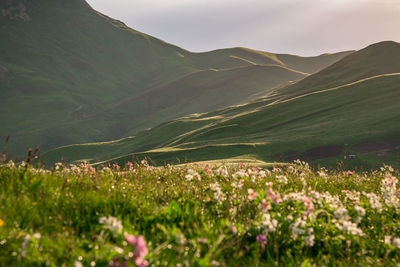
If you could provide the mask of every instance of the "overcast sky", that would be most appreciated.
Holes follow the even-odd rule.
[[[327,52],[334,52],[353,49],[359,49],[373,43],[385,40],[392,40],[400,42],[400,0],[87,0],[93,8],[105,14],[122,21],[132,28],[194,52],[211,50],[221,48],[240,46],[272,52],[287,53],[302,55],[315,55]]]

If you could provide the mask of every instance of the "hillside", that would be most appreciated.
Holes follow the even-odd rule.
[[[149,156],[161,165],[164,161],[173,162],[178,158],[182,161],[196,161],[235,158],[253,158],[265,161],[288,161],[299,158],[329,165],[335,164],[337,160],[343,160],[345,156],[354,154],[355,158],[345,161],[346,164],[370,167],[382,161],[400,166],[400,113],[398,101],[400,97],[400,68],[395,64],[384,70],[392,74],[383,74],[371,73],[371,77],[366,78],[359,73],[361,80],[333,87],[323,86],[324,82],[317,87],[323,90],[312,92],[315,88],[302,88],[304,93],[299,96],[287,99],[287,93],[296,88],[305,80],[282,89],[273,90],[270,95],[245,105],[227,108],[211,113],[190,116],[162,124],[148,131],[142,132],[133,137],[112,142],[71,146],[57,149],[45,155],[44,159],[49,163],[59,160],[62,156],[66,161],[83,160],[100,161],[112,159],[122,163],[135,157]],[[385,47],[388,43],[381,43],[355,53],[345,58],[340,62],[349,62],[368,53],[378,59],[381,50],[376,47]],[[335,66],[343,73],[354,73],[348,71],[357,68],[351,64],[340,68],[339,61]],[[305,78],[316,83],[326,70]],[[370,64],[358,72],[364,73],[378,64]],[[343,80],[352,81],[352,77],[343,76]]]
[[[7,150],[17,156],[23,155],[27,148],[40,145],[43,152],[62,145],[115,139],[130,135],[169,119],[193,113],[204,112],[248,101],[252,95],[263,95],[273,88],[304,77],[308,73],[316,71],[340,59],[351,52],[308,58],[286,55],[279,55],[242,48],[224,49],[202,53],[193,53],[131,29],[121,22],[94,11],[84,0],[63,1],[37,0],[26,1],[8,0],[0,2],[0,125],[0,136],[12,135]],[[190,96],[193,91],[200,101]],[[176,105],[170,102],[176,99]],[[169,102],[168,108],[163,104]]]
[[[282,91],[282,93],[292,95],[297,95],[307,92],[320,90],[326,88],[333,87],[353,82],[370,77],[378,75],[396,72],[400,72],[400,44],[392,41],[384,41],[386,42],[377,43],[369,46],[340,60],[311,77],[305,79],[293,86],[287,88],[287,90]]]

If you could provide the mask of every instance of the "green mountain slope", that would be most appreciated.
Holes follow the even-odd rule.
[[[194,113],[200,113],[207,112],[235,104],[246,102],[257,97],[260,93],[262,95],[268,93],[277,86],[286,84],[289,81],[294,81],[306,77],[304,73],[298,72],[275,65],[252,65],[233,69],[219,70],[205,70],[186,75],[182,78],[147,92],[141,95],[129,98],[125,100],[117,106],[104,113],[101,117],[105,119],[110,119],[120,116],[130,117],[130,122],[121,130],[125,133],[135,134],[138,128],[144,129],[155,125],[176,117]]]
[[[0,136],[12,135],[7,149],[17,155],[22,155],[27,148],[40,145],[44,151],[63,145],[114,139],[129,135],[157,124],[165,120],[192,113],[210,111],[215,108],[242,103],[254,94],[262,95],[270,89],[304,77],[304,72],[315,70],[342,58],[347,53],[341,53],[316,57],[320,63],[314,66],[316,60],[292,56],[283,57],[269,53],[242,48],[223,49],[204,53],[193,53],[129,28],[121,22],[94,11],[84,0],[61,1],[57,0],[6,0],[0,2]],[[270,64],[282,67],[264,66]],[[191,99],[190,94],[196,92]],[[171,103],[168,107],[164,103]]]
[[[305,79],[295,85],[283,90],[282,93],[292,95],[298,95],[307,92],[315,91],[330,87],[333,87],[349,83],[377,75],[396,72],[400,71],[400,46],[397,42],[386,41],[380,43],[374,44],[363,49],[354,54],[349,55],[316,74],[311,77]]]
[[[286,92],[299,84],[295,84],[285,88],[272,91],[268,96],[244,105],[223,109],[215,112],[190,116],[162,124],[150,130],[139,133],[136,136],[108,143],[99,143],[65,147],[54,150],[43,157],[49,163],[59,160],[62,156],[66,161],[87,160],[94,162],[112,159],[122,163],[135,157],[149,156],[158,163],[180,160],[196,161],[234,158],[232,157],[253,158],[265,161],[284,161],[299,158],[325,164],[335,164],[337,160],[343,160],[346,155],[356,155],[345,161],[346,164],[370,166],[382,161],[399,166],[400,162],[400,111],[399,107],[400,91],[400,69],[395,64],[390,68],[386,68],[387,74],[376,75],[353,82],[332,87],[319,86],[324,89],[317,91],[312,90],[299,96],[287,99]],[[385,47],[388,43],[381,43],[348,56],[357,64],[357,55],[362,59],[364,54],[371,49],[377,52],[369,54],[375,57],[379,57],[376,46]],[[345,74],[351,66],[335,66]],[[315,77],[319,79],[321,72],[305,78],[311,80]],[[348,57],[341,61],[348,62]],[[368,70],[372,65],[365,65]]]

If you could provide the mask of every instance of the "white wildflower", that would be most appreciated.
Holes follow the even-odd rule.
[[[288,180],[286,176],[282,175],[278,175],[277,174],[276,179],[278,183],[287,184],[288,182]]]
[[[356,224],[350,221],[343,220],[339,222],[337,222],[335,223],[337,227],[339,230],[347,232],[353,235],[361,236],[365,235],[364,234],[361,229],[358,228]]]
[[[400,238],[393,238],[392,243],[392,245],[396,247],[396,248],[400,248]]]
[[[343,207],[339,207],[334,213],[335,217],[339,220],[343,219],[347,219],[348,217],[348,213],[347,209]]]
[[[117,234],[121,234],[123,229],[122,222],[115,217],[111,216],[105,217],[104,216],[99,218],[99,223],[104,225],[104,228],[110,230],[113,234],[115,237]]]
[[[221,176],[225,178],[227,178],[229,175],[229,173],[226,167],[225,166],[221,166],[216,170],[215,171],[216,174]]]
[[[262,215],[262,219],[259,225],[259,229],[263,229],[264,233],[267,234],[271,232],[275,232],[278,225],[278,221],[276,219],[272,219],[269,213],[265,213]]]
[[[369,198],[369,203],[370,201],[371,208],[376,209],[380,214],[382,211],[382,203],[380,202],[380,198],[374,193],[364,193],[365,196]]]
[[[313,228],[309,228],[308,230],[308,234],[304,239],[305,245],[310,247],[314,246],[315,242],[315,235],[313,234],[314,232]]]
[[[385,236],[384,239],[384,243],[387,244],[391,244],[392,236],[388,235],[390,236]]]
[[[187,181],[191,181],[195,178],[200,181],[201,181],[201,177],[199,173],[192,169],[190,169],[187,171],[187,175],[185,177]]]
[[[41,234],[39,233],[35,233],[34,235],[33,233],[33,238],[37,239],[41,239]]]
[[[238,178],[249,177],[246,171],[244,170],[241,170],[237,171],[234,175],[233,173],[232,178],[236,179]]]
[[[306,221],[299,217],[300,218],[297,218],[295,222],[290,225],[290,227],[292,230],[292,237],[293,239],[297,239],[299,235],[301,235],[305,234],[305,230],[304,229],[306,226]]]

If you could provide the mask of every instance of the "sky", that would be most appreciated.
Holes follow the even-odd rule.
[[[109,16],[122,21],[132,28],[194,52],[198,52],[230,47],[244,47],[277,53],[285,53],[309,56],[348,50],[357,50],[377,42],[388,40],[400,42],[400,0],[86,0],[93,8]]]

